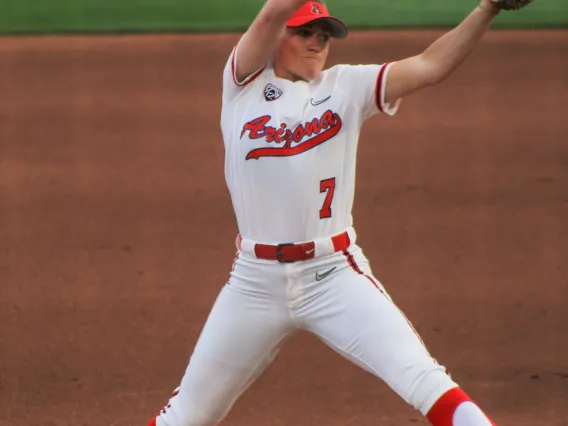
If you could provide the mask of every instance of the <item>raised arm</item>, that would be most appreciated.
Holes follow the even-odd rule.
[[[425,50],[422,54],[399,61],[392,66],[388,76],[388,80],[385,92],[385,101],[391,103],[418,90],[441,82],[453,72],[468,56],[490,26],[494,17],[501,11],[493,0],[482,0],[478,7],[458,26],[438,39]]]
[[[267,63],[277,46],[279,39],[286,27],[286,23],[299,8],[304,4],[306,0],[267,0],[264,6],[240,41],[238,48],[238,58],[235,73],[239,82],[244,80]]]

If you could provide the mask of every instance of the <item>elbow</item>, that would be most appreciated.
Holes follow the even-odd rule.
[[[434,86],[440,84],[450,76],[451,72],[443,67],[439,66],[435,66],[428,68],[425,72],[424,79],[427,86]]]
[[[425,82],[425,85],[430,86],[436,85],[442,82],[449,77],[451,73],[451,69],[449,68],[442,62],[426,56],[422,56],[422,62],[423,78]]]
[[[432,73],[432,74],[429,78],[431,86],[436,85],[441,83],[448,78],[451,73],[444,70],[437,70],[437,71]]]

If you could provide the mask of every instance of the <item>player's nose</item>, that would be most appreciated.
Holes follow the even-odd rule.
[[[313,35],[313,36],[309,38],[307,45],[308,50],[312,52],[316,52],[318,53],[322,52],[325,48],[325,43],[321,41],[321,40],[318,35]]]

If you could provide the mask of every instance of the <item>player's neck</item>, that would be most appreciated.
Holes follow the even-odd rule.
[[[302,82],[309,83],[310,81],[305,78],[298,75],[298,74],[294,73],[291,71],[279,66],[276,64],[274,64],[274,73],[278,78],[290,81],[294,83],[298,82]]]

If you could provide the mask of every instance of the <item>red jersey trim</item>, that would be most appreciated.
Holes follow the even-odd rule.
[[[381,113],[385,113],[385,106],[383,102],[385,93],[385,77],[386,71],[390,64],[391,63],[385,63],[381,68],[379,72],[377,77],[376,90],[376,105]]]
[[[234,83],[239,87],[245,87],[259,77],[265,69],[266,65],[256,72],[247,77],[242,83],[238,82],[236,74],[236,59],[238,44],[234,49],[232,53],[231,59],[231,63],[232,75]]]

